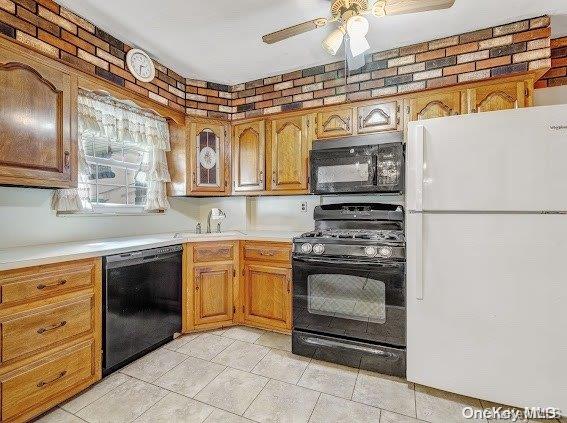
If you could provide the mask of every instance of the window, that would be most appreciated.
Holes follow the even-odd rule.
[[[143,110],[132,104],[119,101],[109,96],[80,90],[78,101],[79,144],[78,153],[78,188],[57,190],[53,199],[53,208],[59,213],[67,214],[78,213],[113,214],[147,212],[162,212],[169,208],[165,183],[171,181],[167,165],[166,151],[170,151],[169,127],[167,120],[149,111]]]
[[[121,140],[111,140],[89,134],[83,137],[85,158],[89,168],[88,180],[89,198],[94,209],[123,206],[145,206],[147,199],[147,175],[149,168],[149,152],[137,144]]]

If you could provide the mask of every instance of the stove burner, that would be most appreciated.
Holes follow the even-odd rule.
[[[403,242],[404,240],[403,234],[401,231],[381,230],[340,230],[335,229],[331,230],[318,230],[305,233],[300,237],[305,238],[338,239],[369,240],[384,241]]]

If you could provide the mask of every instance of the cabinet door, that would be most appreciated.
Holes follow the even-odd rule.
[[[291,270],[286,268],[247,264],[245,267],[245,297],[244,302],[245,312],[244,319],[246,322],[258,324],[264,327],[279,329],[291,329]]]
[[[521,108],[527,106],[526,101],[529,96],[529,90],[524,81],[514,81],[505,83],[477,87],[468,90],[468,113],[476,113]]]
[[[226,148],[225,142],[227,135],[227,127],[218,123],[214,123],[192,122],[190,131],[191,143],[191,192],[214,193],[221,193],[226,191],[228,187],[227,177]]]
[[[44,62],[36,61],[30,57],[5,48],[0,48],[0,184],[51,187],[71,187],[77,184],[77,130],[76,99],[77,93],[76,78]]]
[[[358,124],[357,128],[357,132],[361,134],[375,132],[397,130],[400,123],[399,112],[399,104],[395,101],[387,102],[365,106],[357,108],[357,120]]]
[[[408,121],[412,121],[457,115],[463,113],[464,103],[462,100],[462,94],[459,90],[454,92],[445,92],[426,95],[410,99],[408,109],[406,111],[408,115]]]
[[[233,285],[234,269],[233,265],[227,264],[222,265],[196,266],[194,269],[194,321],[196,326],[204,324],[228,321],[232,321],[233,315]]]
[[[271,123],[270,151],[269,170],[271,174],[271,190],[276,191],[306,191],[308,186],[308,153],[312,139],[310,131],[310,116],[306,115],[275,119]]]
[[[353,135],[353,109],[349,108],[335,110],[318,112],[316,120],[317,132],[317,138],[321,139],[342,136]]]
[[[260,191],[265,189],[265,180],[264,176],[265,166],[265,121],[258,121],[234,125],[233,163],[234,192],[253,191]]]

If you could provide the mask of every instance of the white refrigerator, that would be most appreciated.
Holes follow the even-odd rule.
[[[567,105],[562,105],[450,117],[410,123],[406,155],[407,263],[407,378],[412,382],[498,403],[521,407],[556,407],[567,413]]]

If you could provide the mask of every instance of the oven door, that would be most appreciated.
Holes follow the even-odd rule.
[[[311,151],[310,156],[311,182],[311,192],[315,194],[344,193],[353,193],[376,192],[376,148],[371,148],[359,147],[357,148],[343,148],[315,151]]]
[[[293,310],[294,330],[304,331],[359,341],[402,347],[406,345],[405,263],[387,261],[368,263],[346,260],[332,260],[321,258],[293,258]]]

